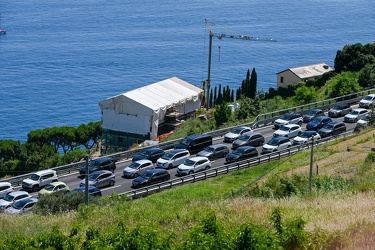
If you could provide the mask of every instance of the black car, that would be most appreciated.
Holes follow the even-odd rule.
[[[162,156],[165,154],[165,151],[160,148],[148,148],[139,154],[135,155],[132,160],[132,162],[134,162],[140,160],[146,159],[151,161],[154,163]]]
[[[256,148],[252,146],[242,146],[233,151],[226,156],[226,163],[228,163],[242,160],[247,158],[254,157],[258,156],[258,152]]]
[[[324,114],[324,112],[320,109],[313,109],[309,111],[303,116],[303,122],[306,123],[310,122],[310,121],[316,117],[323,116]]]
[[[161,182],[162,182],[166,181],[170,179],[170,175],[168,171],[164,169],[154,169],[148,171],[134,179],[132,183],[132,187],[135,188],[143,187]]]
[[[334,122],[331,122],[326,124],[325,126],[318,130],[318,132],[322,138],[331,136],[346,132],[346,127],[345,123],[338,121]]]
[[[90,161],[89,163],[88,170],[88,174],[90,174],[96,171],[101,170],[108,170],[114,172],[116,168],[116,166],[115,162],[112,158],[108,157],[101,157],[103,158],[98,158]],[[86,173],[86,166],[84,166],[79,170],[79,174],[81,175],[85,175]]]
[[[89,185],[88,187],[88,191],[89,195],[94,196],[102,196],[101,190],[98,188],[94,186]],[[85,186],[81,187],[79,187],[72,190],[69,194],[75,193],[78,192],[83,192],[84,194],[85,190]]]

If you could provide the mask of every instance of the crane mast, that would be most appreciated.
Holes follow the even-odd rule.
[[[204,89],[206,93],[205,95],[206,99],[205,101],[206,103],[206,110],[210,109],[209,108],[209,97],[210,85],[211,65],[212,47],[212,43],[213,37],[217,37],[219,40],[223,38],[228,38],[245,40],[256,41],[269,41],[276,42],[276,40],[272,38],[263,38],[251,36],[246,36],[238,34],[232,33],[234,32],[229,31],[230,34],[216,33],[212,32],[210,25],[220,26],[212,22],[207,19],[205,19],[206,27],[208,28],[209,34],[209,43],[208,64],[208,73],[207,80],[204,81]]]

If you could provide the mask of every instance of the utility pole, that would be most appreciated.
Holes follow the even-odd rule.
[[[312,180],[313,164],[313,150],[314,140],[314,136],[312,136],[311,146],[310,161],[310,165],[309,180],[309,190],[311,193],[312,187]]]
[[[89,156],[88,155],[84,158],[86,158],[86,162],[85,177],[85,204],[88,205],[89,201],[89,195],[88,188],[89,180],[88,182],[89,168],[89,162],[88,164],[89,160]]]

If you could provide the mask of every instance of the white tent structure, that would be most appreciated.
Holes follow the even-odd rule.
[[[158,134],[158,130],[159,124],[163,123],[167,114],[173,113],[181,115],[191,113],[200,107],[200,97],[203,90],[188,83],[176,77],[174,77],[158,82],[103,100],[98,103],[102,111],[102,126],[103,130],[118,132],[123,132],[127,134],[138,135],[142,135],[151,139],[155,138]]]

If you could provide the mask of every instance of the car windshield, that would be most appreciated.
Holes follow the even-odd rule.
[[[90,181],[94,181],[98,178],[100,174],[96,173],[92,173],[94,174],[90,174],[88,177],[89,182]]]
[[[241,135],[238,139],[242,141],[249,141],[247,140],[251,137],[248,135],[245,134]]]
[[[146,172],[140,176],[145,179],[150,179],[152,177],[152,173],[150,172]]]
[[[315,118],[310,122],[315,123],[320,123],[324,117],[322,116],[320,116]]]
[[[282,116],[281,115],[280,119],[285,120],[289,120],[291,116],[291,114],[286,114]]]
[[[363,98],[363,100],[370,101],[372,100],[372,97],[371,96],[367,96]]]
[[[245,149],[246,148],[240,147],[238,148],[232,152],[232,153],[236,155],[240,155],[244,153]]]
[[[92,161],[90,161],[89,166],[91,167],[95,167],[100,165],[100,162],[96,160]]]
[[[359,113],[359,111],[354,110],[349,113],[352,115],[358,115]]]
[[[236,134],[240,134],[243,129],[242,127],[238,127],[240,128],[236,128],[231,131],[231,133]]]
[[[288,131],[291,129],[289,127],[285,126],[281,126],[279,130],[284,131]]]
[[[341,110],[344,108],[341,106],[336,106],[331,109],[333,110]]]
[[[151,155],[151,151],[146,151],[148,150],[141,152],[140,155],[147,157]]]
[[[367,115],[365,116],[360,120],[369,121],[370,119],[370,115]]]
[[[32,174],[30,177],[30,179],[34,181],[38,181],[40,177],[40,176],[36,174]]]
[[[165,160],[169,160],[176,154],[172,152],[169,152],[165,154],[160,158]]]
[[[49,185],[46,185],[44,189],[48,191],[53,191],[53,190],[55,186],[51,184],[47,184]]]
[[[214,148],[210,147],[206,147],[204,150],[204,151],[212,153],[210,152],[214,152]]]
[[[23,201],[18,201],[20,202],[16,202],[12,204],[12,206],[14,209],[21,210],[24,206],[25,205]]]
[[[13,199],[15,198],[13,195],[9,194],[7,194],[3,199],[6,201],[10,202],[14,200]]]
[[[280,140],[275,139],[271,139],[267,144],[273,146],[277,146],[279,141]]]
[[[194,166],[196,162],[192,160],[188,159],[184,162],[185,167],[186,166]]]
[[[334,128],[335,127],[331,124],[327,124],[322,128],[330,130]]]
[[[184,145],[190,145],[192,141],[192,139],[184,138],[180,143]]]
[[[136,169],[138,169],[140,165],[140,164],[136,162],[132,162],[129,166],[129,168]]]
[[[302,132],[299,136],[299,137],[304,138],[310,138],[313,134],[314,133],[306,132]]]

